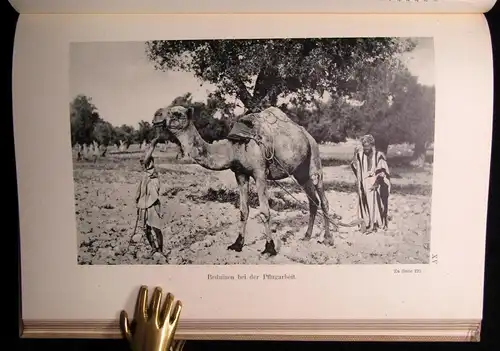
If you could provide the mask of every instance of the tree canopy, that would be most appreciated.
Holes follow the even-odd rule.
[[[139,121],[137,129],[129,125],[114,126],[109,122],[101,118],[97,108],[92,102],[92,98],[84,95],[77,95],[70,104],[71,138],[73,146],[77,143],[89,145],[95,141],[102,145],[120,144],[120,141],[125,143],[126,147],[134,143],[150,142],[157,135],[151,122],[143,120]],[[227,122],[213,117],[218,107],[217,103],[209,99],[207,103],[201,102],[193,101],[191,93],[187,93],[174,99],[170,105],[180,105],[188,107],[193,107],[196,117],[194,122],[202,137],[208,142],[212,142],[223,138],[229,133],[229,126]],[[180,146],[179,141],[171,134],[163,142],[172,142]]]
[[[215,90],[209,97],[210,112],[219,111],[223,117],[234,118],[234,109],[239,102],[245,110],[252,112],[271,105],[280,107],[299,123],[305,126],[318,141],[340,141],[366,133],[372,133],[386,147],[390,143],[409,142],[421,146],[434,139],[434,88],[420,85],[399,58],[402,54],[412,51],[416,45],[415,40],[398,38],[332,38],[300,39],[187,40],[161,41],[156,40],[147,42],[145,50],[155,69],[164,71],[171,70],[190,72],[202,82],[207,82],[215,86]],[[290,104],[280,104],[279,99],[289,97]]]
[[[189,72],[202,81],[214,84],[217,88],[213,95],[214,99],[229,96],[236,96],[246,108],[251,110],[260,108],[263,104],[276,105],[280,96],[296,93],[301,100],[309,100],[312,96],[321,95],[326,91],[344,96],[354,93],[358,85],[363,84],[363,77],[367,67],[389,60],[396,54],[411,50],[415,44],[410,40],[387,38],[346,38],[338,39],[321,38],[313,39],[195,40],[150,41],[146,43],[146,54],[158,70],[177,70]]]
[[[79,94],[71,101],[70,106],[71,141],[74,146],[76,143],[88,145],[95,141],[102,145],[119,144],[121,140],[127,146],[133,143],[141,143],[144,141],[149,142],[154,136],[154,131],[150,122],[144,120],[140,121],[137,129],[129,125],[113,126],[112,124],[101,117],[96,106],[92,102],[92,98],[85,95]]]

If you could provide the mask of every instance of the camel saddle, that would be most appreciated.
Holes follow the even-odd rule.
[[[252,139],[266,144],[276,135],[290,128],[302,128],[291,120],[289,117],[278,108],[274,107],[270,107],[260,112],[247,114],[240,117],[234,124],[226,138],[230,140],[239,141],[248,141]]]
[[[228,139],[236,141],[248,141],[251,139],[256,139],[257,137],[256,131],[254,127],[253,115],[245,115],[235,122],[231,130],[227,136]]]

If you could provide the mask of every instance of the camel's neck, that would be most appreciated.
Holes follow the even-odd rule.
[[[201,136],[194,125],[191,123],[188,128],[177,134],[176,135],[180,142],[185,153],[197,163],[203,167],[212,170],[222,170],[229,169],[233,160],[234,154],[232,144],[227,140],[216,141],[212,144],[206,142]]]

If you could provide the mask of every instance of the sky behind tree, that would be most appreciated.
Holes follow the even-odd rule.
[[[207,94],[214,89],[213,85],[198,80],[191,73],[170,71],[166,72],[157,71],[145,55],[145,42],[92,42],[88,43],[71,43],[70,58],[70,100],[80,93],[92,98],[102,118],[116,126],[126,124],[136,127],[140,120],[150,121],[155,111],[159,108],[170,104],[173,99],[188,92],[192,94],[194,101],[206,101]],[[432,38],[420,38],[416,48],[410,53],[405,54],[403,58],[412,74],[418,77],[420,83],[428,85],[434,85],[434,47]]]

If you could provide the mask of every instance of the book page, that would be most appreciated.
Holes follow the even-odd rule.
[[[492,125],[493,79],[491,43],[484,15],[285,15],[99,15],[21,15],[16,32],[13,73],[14,126],[20,214],[22,285],[22,313],[24,320],[116,320],[121,309],[132,312],[139,285],[161,286],[184,302],[182,321],[418,319],[481,319],[487,206]],[[252,129],[233,129],[237,117],[257,110]],[[151,157],[147,156],[155,137],[154,120],[161,136]],[[242,140],[228,139],[231,130]]]
[[[182,1],[170,0],[91,0],[83,1],[73,0],[9,0],[19,13],[39,13],[108,14],[112,13],[133,14],[189,13],[219,13],[223,14],[236,13],[372,13],[485,13],[494,6],[496,0],[338,0],[334,1],[328,0],[305,1],[299,0],[276,0],[272,1],[262,0],[243,1],[221,0],[210,1],[198,0],[186,0]]]

